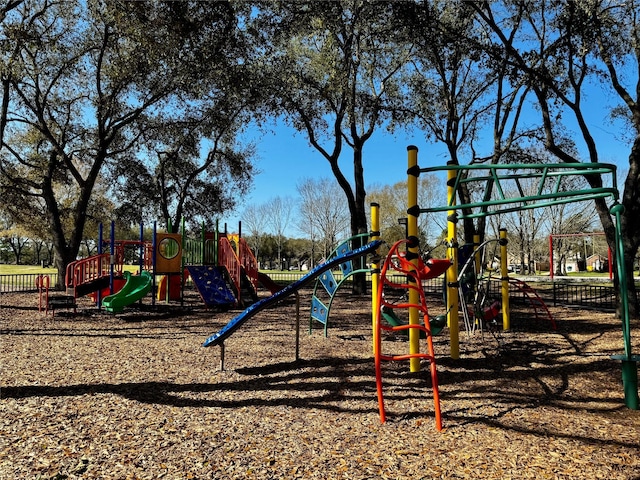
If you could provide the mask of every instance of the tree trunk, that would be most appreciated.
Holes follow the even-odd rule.
[[[19,237],[17,237],[15,241],[12,239],[9,240],[9,244],[13,252],[15,259],[15,265],[21,265],[22,263],[21,259],[22,255],[23,245],[21,242]]]
[[[354,146],[354,168],[355,196],[353,206],[350,205],[351,221],[351,232],[353,236],[368,233],[367,222],[367,218],[365,206],[365,201],[366,193],[364,185],[364,170],[362,164],[362,145]],[[356,295],[363,295],[367,293],[367,282],[366,273],[362,272],[354,275],[352,286],[352,293]],[[353,260],[355,269],[362,269],[366,268],[366,257],[362,257]],[[366,240],[362,237],[361,241],[355,243],[352,247],[357,248],[365,244]]]
[[[557,267],[555,271],[554,275],[558,276],[562,276],[566,274],[563,270],[563,264],[564,266],[566,260],[564,254],[560,254],[558,259],[557,262]],[[552,264],[549,268],[554,268]]]
[[[53,187],[53,177],[58,167],[57,152],[52,152],[50,156],[47,174],[43,177],[42,195],[46,205],[46,210],[53,242],[54,264],[58,272],[57,288],[64,290],[66,269],[69,263],[74,262],[80,250],[86,219],[86,213],[97,176],[105,156],[98,156],[87,178],[80,186],[80,190],[71,220],[73,229],[67,240],[59,208]]]
[[[625,181],[622,203],[624,210],[621,217],[621,229],[623,241],[624,259],[627,275],[627,292],[630,318],[640,319],[640,308],[635,284],[633,276],[633,265],[640,243],[640,222],[637,221],[640,214],[640,136],[636,136],[629,158],[629,171]],[[610,247],[609,234],[605,228],[606,237]],[[616,255],[615,247],[611,249]]]
[[[463,234],[464,242],[468,244],[472,244],[474,240],[474,235],[479,234],[483,239],[485,231],[477,230],[473,219],[467,216],[472,213],[470,209],[462,209],[462,213],[466,216],[463,220]],[[466,205],[471,204],[471,195],[468,188],[468,184],[464,183],[459,185],[457,194],[461,204]],[[482,225],[483,229],[487,225]]]

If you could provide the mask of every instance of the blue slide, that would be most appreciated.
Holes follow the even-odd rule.
[[[263,299],[253,304],[233,319],[218,332],[212,335],[204,342],[203,347],[212,346],[220,344],[233,333],[250,318],[262,310],[277,303],[277,302],[300,289],[306,284],[326,271],[331,269],[349,260],[366,254],[378,248],[383,242],[379,240],[376,240],[352,251],[348,251],[331,259],[327,262],[317,266],[297,281],[280,290],[271,296]]]

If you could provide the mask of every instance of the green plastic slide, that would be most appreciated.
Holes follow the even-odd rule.
[[[134,303],[148,294],[151,288],[152,282],[152,275],[148,272],[144,270],[140,276],[132,275],[128,271],[123,272],[126,283],[120,291],[112,295],[105,297],[102,301],[102,305],[107,312],[116,313],[122,312],[125,307]]]

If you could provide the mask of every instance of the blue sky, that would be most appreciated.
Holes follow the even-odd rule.
[[[334,176],[326,159],[316,150],[310,146],[305,136],[280,122],[270,133],[254,133],[253,137],[257,143],[257,153],[256,166],[259,172],[254,178],[252,189],[236,212],[224,218],[221,222],[227,222],[229,230],[237,230],[237,224],[246,205],[264,203],[275,196],[298,198],[296,187],[300,180],[307,178],[328,178],[333,180]],[[428,145],[418,132],[412,136],[403,131],[391,134],[380,128],[365,145],[364,154],[365,181],[366,186],[379,185],[390,185],[406,180],[407,158],[407,146],[414,145],[419,148],[419,162],[422,167],[446,164],[447,158],[441,146]],[[346,177],[352,182],[353,162],[352,150],[345,144],[342,153],[340,163],[341,168]],[[294,226],[291,235],[299,235]]]
[[[257,130],[248,132],[247,137],[257,143],[256,167],[260,171],[254,178],[252,190],[242,201],[238,209],[221,220],[221,227],[226,222],[230,231],[237,231],[238,223],[246,206],[262,204],[277,196],[298,199],[296,185],[301,180],[308,177],[334,179],[328,163],[307,141],[306,136],[281,122],[265,133]],[[449,157],[441,144],[428,142],[420,131],[389,133],[380,127],[364,146],[365,187],[374,185],[390,185],[406,180],[407,156],[407,145],[415,145],[419,148],[418,161],[421,167],[444,165]],[[624,126],[619,122],[613,126],[607,118],[611,105],[608,101],[591,101],[584,110],[592,129],[600,154],[600,161],[617,164],[619,169],[626,175],[627,163],[630,146],[621,141],[620,134]],[[342,152],[341,167],[345,175],[352,181],[352,150],[345,145]],[[301,235],[292,223],[289,235],[294,236]],[[538,120],[532,116],[532,121]]]

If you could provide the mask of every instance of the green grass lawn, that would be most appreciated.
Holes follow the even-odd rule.
[[[0,275],[25,274],[48,274],[57,273],[56,269],[52,267],[44,268],[38,265],[22,265],[0,264]],[[265,270],[261,270],[266,273],[299,274],[303,275],[309,272],[301,272],[297,270],[291,271]],[[124,269],[133,273],[139,269],[139,265],[125,265]]]
[[[0,275],[29,274],[53,274],[58,272],[54,267],[43,268],[38,265],[20,265],[0,264]],[[124,269],[133,273],[137,272],[140,266],[136,265],[125,265]]]
[[[0,275],[23,274],[48,274],[57,273],[56,269],[52,267],[44,268],[38,265],[22,265],[0,264]],[[571,272],[567,274],[570,277],[574,276],[579,277],[608,277],[608,272]],[[309,272],[306,271],[302,272],[296,270],[288,271],[268,270],[260,270],[265,273],[270,274],[278,273],[279,274],[298,274],[301,276]],[[137,265],[125,265],[124,269],[130,271],[133,273],[137,271],[138,267]],[[635,276],[640,275],[640,272],[634,272]],[[542,272],[545,273],[548,275],[548,272]]]
[[[27,274],[48,274],[57,273],[57,271],[54,267],[43,268],[39,265],[20,265],[0,264],[0,275]]]
[[[596,277],[594,278],[603,277],[608,277],[610,273],[606,272],[581,271],[583,272],[569,272],[568,271],[567,276],[572,277],[570,276],[583,277]]]

